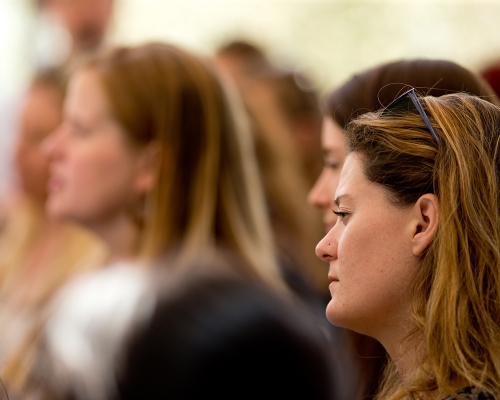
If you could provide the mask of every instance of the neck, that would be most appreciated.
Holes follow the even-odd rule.
[[[135,259],[138,253],[140,234],[140,228],[127,216],[123,215],[112,219],[114,220],[100,221],[86,226],[99,236],[108,246],[110,255],[109,259],[109,263],[124,261],[131,261]]]
[[[401,323],[398,325],[394,324],[391,329],[385,330],[386,334],[377,338],[385,348],[395,365],[402,380],[404,386],[408,388],[414,385],[419,367],[425,359],[427,352],[426,343],[423,335],[420,331],[410,336],[414,326],[408,317],[400,318]],[[458,390],[470,385],[467,381],[461,378],[458,378],[448,384],[452,389]],[[429,399],[436,398],[444,398],[446,394],[437,389],[434,391],[427,393]]]
[[[396,367],[406,387],[411,386],[413,378],[418,366],[425,356],[425,344],[423,336],[419,333],[415,335],[409,336],[412,332],[414,326],[407,315],[403,317],[401,315],[392,317],[392,323],[389,323],[383,331],[374,336],[378,339],[385,348]]]
[[[45,204],[44,202],[30,196],[22,194],[17,199],[25,204],[27,204],[31,211],[35,213],[37,220],[38,231],[39,231],[43,241],[44,237],[46,239],[53,234],[59,234],[60,229],[64,229],[65,223],[59,219],[48,215],[45,210]]]

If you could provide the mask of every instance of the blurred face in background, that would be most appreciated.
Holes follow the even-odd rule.
[[[70,81],[64,109],[64,119],[62,125],[44,142],[44,147],[51,161],[51,177],[49,183],[49,196],[47,206],[48,212],[55,216],[73,219],[91,228],[122,218],[132,218],[131,210],[135,208],[140,198],[145,192],[145,176],[141,167],[143,159],[141,150],[132,146],[129,142],[123,129],[112,115],[106,96],[97,73],[90,68],[76,73]],[[147,183],[151,183],[151,177],[147,176]]]
[[[68,31],[72,39],[73,45],[76,51],[82,51],[91,50],[100,46],[104,39],[105,35],[113,14],[114,0],[45,0],[45,9],[57,15]]]
[[[309,193],[308,202],[317,209],[323,212],[323,221],[326,233],[332,228],[337,218],[333,213],[334,205],[335,192],[339,183],[340,173],[346,157],[345,150],[345,141],[343,131],[331,117],[325,117],[323,121],[321,136],[321,142],[324,161],[324,165],[321,173],[313,187]]]
[[[18,176],[18,180],[21,191],[33,200],[43,204],[47,196],[47,184],[49,176],[49,161],[46,155],[42,152],[41,143],[60,123],[62,119],[63,94],[46,84],[36,84],[29,89],[21,112],[17,146],[15,152],[14,161]]]

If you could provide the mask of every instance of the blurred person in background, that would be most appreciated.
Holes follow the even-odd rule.
[[[196,266],[195,260],[207,258],[214,252],[224,252],[231,261],[225,267],[233,274],[269,287],[287,298],[290,294],[277,263],[252,141],[243,110],[238,110],[237,98],[227,90],[210,62],[170,44],[150,43],[134,47],[119,47],[92,57],[79,66],[71,76],[65,101],[63,123],[43,143],[44,148],[51,161],[47,211],[53,217],[67,219],[80,224],[95,233],[107,244],[109,251],[108,264],[123,261],[130,261],[149,266],[166,259],[160,267],[170,266],[174,275],[177,266]],[[12,391],[22,388],[24,381],[19,378],[19,370],[28,371],[30,359],[20,355],[3,379]]]
[[[215,52],[215,60],[217,67],[221,69],[228,76],[230,76],[240,91],[244,92],[247,88],[250,89],[256,77],[267,74],[275,68],[264,50],[257,45],[245,40],[233,40],[218,47]]]
[[[109,42],[109,32],[112,22],[115,5],[115,0],[34,0],[32,4],[35,12],[33,45],[33,65],[34,75],[40,70],[64,65],[68,67],[81,58],[106,46]],[[24,99],[26,88],[21,88],[19,92],[10,97],[2,99],[0,106],[0,115],[2,122],[0,129],[0,207],[12,197],[12,192],[18,184],[13,158],[16,133],[20,128],[16,125],[20,119],[20,112]]]
[[[187,399],[212,398],[227,399],[286,398],[304,398],[318,400],[337,400],[330,345],[307,309],[287,301],[268,288],[227,274],[190,272],[164,284],[158,274],[128,265],[118,265],[75,283],[60,297],[60,306],[49,322],[42,343],[42,348],[31,372],[31,392],[36,394],[36,399],[67,400]],[[71,344],[77,343],[80,350],[75,352]],[[106,289],[111,295],[103,295]],[[210,266],[207,270],[218,270]]]
[[[332,90],[323,97],[324,118],[321,137],[324,156],[324,169],[309,194],[309,202],[322,212],[325,232],[329,232],[338,218],[333,212],[335,195],[341,170],[346,156],[345,147],[344,130],[351,120],[364,113],[377,110],[387,105],[410,86],[415,87],[423,93],[436,97],[450,93],[465,92],[479,96],[495,104],[499,101],[489,84],[477,74],[453,62],[442,60],[414,59],[391,62],[379,65],[356,74],[340,86]],[[385,349],[374,339],[346,329],[346,342],[351,346],[354,364],[352,370],[345,368],[355,380],[351,386],[355,391],[347,398],[356,399],[367,399],[374,395],[385,360]]]
[[[106,247],[94,234],[71,222],[61,220],[47,215],[45,208],[48,194],[47,187],[49,176],[49,160],[40,147],[41,142],[62,122],[63,103],[66,89],[67,75],[63,68],[48,68],[39,71],[31,83],[22,106],[19,127],[15,149],[15,166],[18,177],[18,186],[14,195],[6,206],[4,219],[0,233],[0,323],[2,327],[0,334],[0,361],[3,365],[18,349],[25,345],[23,341],[37,321],[39,315],[50,301],[53,294],[69,279],[78,273],[100,267],[107,257]]]
[[[32,4],[35,11],[33,43],[33,75],[37,74],[39,70],[65,65],[69,66],[78,59],[102,48],[109,42],[109,29],[112,22],[114,10],[114,0],[33,0]],[[0,114],[2,121],[0,129],[0,213],[6,202],[10,202],[18,184],[13,158],[15,142],[15,133],[19,130],[18,123],[20,116],[25,88],[22,88],[12,96],[0,98]]]
[[[314,171],[309,162],[312,157],[317,167],[320,160],[320,142],[321,114],[319,108],[319,99],[310,82],[306,90],[306,77],[301,77],[304,86],[299,85],[298,75],[279,68],[271,63],[264,51],[255,45],[245,41],[233,41],[219,48],[214,57],[217,67],[237,88],[250,119],[260,171],[263,183],[276,245],[281,265],[290,284],[304,296],[314,300],[319,304],[325,304],[328,298],[327,285],[321,264],[315,258],[312,250],[316,245],[315,238],[321,238],[321,224],[319,219],[306,203],[307,193],[311,185],[310,176]],[[314,177],[318,174],[320,170],[315,170]]]
[[[480,75],[488,82],[499,98],[500,96],[500,60],[484,65],[479,71]]]
[[[181,259],[195,257],[200,249],[224,248],[245,260],[246,273],[254,279],[278,287],[282,284],[275,262],[260,182],[255,163],[252,143],[241,113],[208,61],[178,47],[162,43],[151,43],[134,47],[120,47],[96,56],[82,64],[71,77],[67,96],[63,124],[44,142],[44,148],[51,161],[51,174],[49,186],[48,212],[57,217],[70,219],[90,228],[108,243],[111,253],[110,262],[124,260],[155,260],[166,252],[172,257]]]
[[[253,90],[261,90],[255,85],[265,85],[271,93],[287,129],[292,137],[295,144],[297,153],[308,184],[312,185],[321,170],[321,164],[318,160],[321,153],[320,137],[321,125],[321,113],[319,105],[319,93],[314,81],[304,73],[280,66],[273,62],[261,47],[248,41],[242,40],[233,40],[219,47],[215,53],[216,65],[236,84],[244,99],[252,95]]]
[[[109,31],[114,18],[115,0],[36,0],[37,34],[35,41],[35,61],[38,67],[43,67],[71,63],[78,59],[101,49],[110,44]]]

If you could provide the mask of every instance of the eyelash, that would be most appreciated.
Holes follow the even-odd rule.
[[[335,170],[340,168],[340,165],[337,163],[325,163],[325,166],[328,168]]]
[[[337,211],[332,210],[334,214],[338,216],[343,219],[344,218],[346,217],[348,213]]]

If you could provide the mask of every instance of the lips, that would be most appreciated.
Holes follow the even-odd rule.
[[[328,280],[331,282],[338,282],[339,280],[338,278],[330,276],[328,276]]]
[[[49,179],[48,183],[47,188],[48,186],[48,191],[52,193],[52,192],[56,192],[62,189],[63,185],[63,180],[59,177],[53,176]]]

